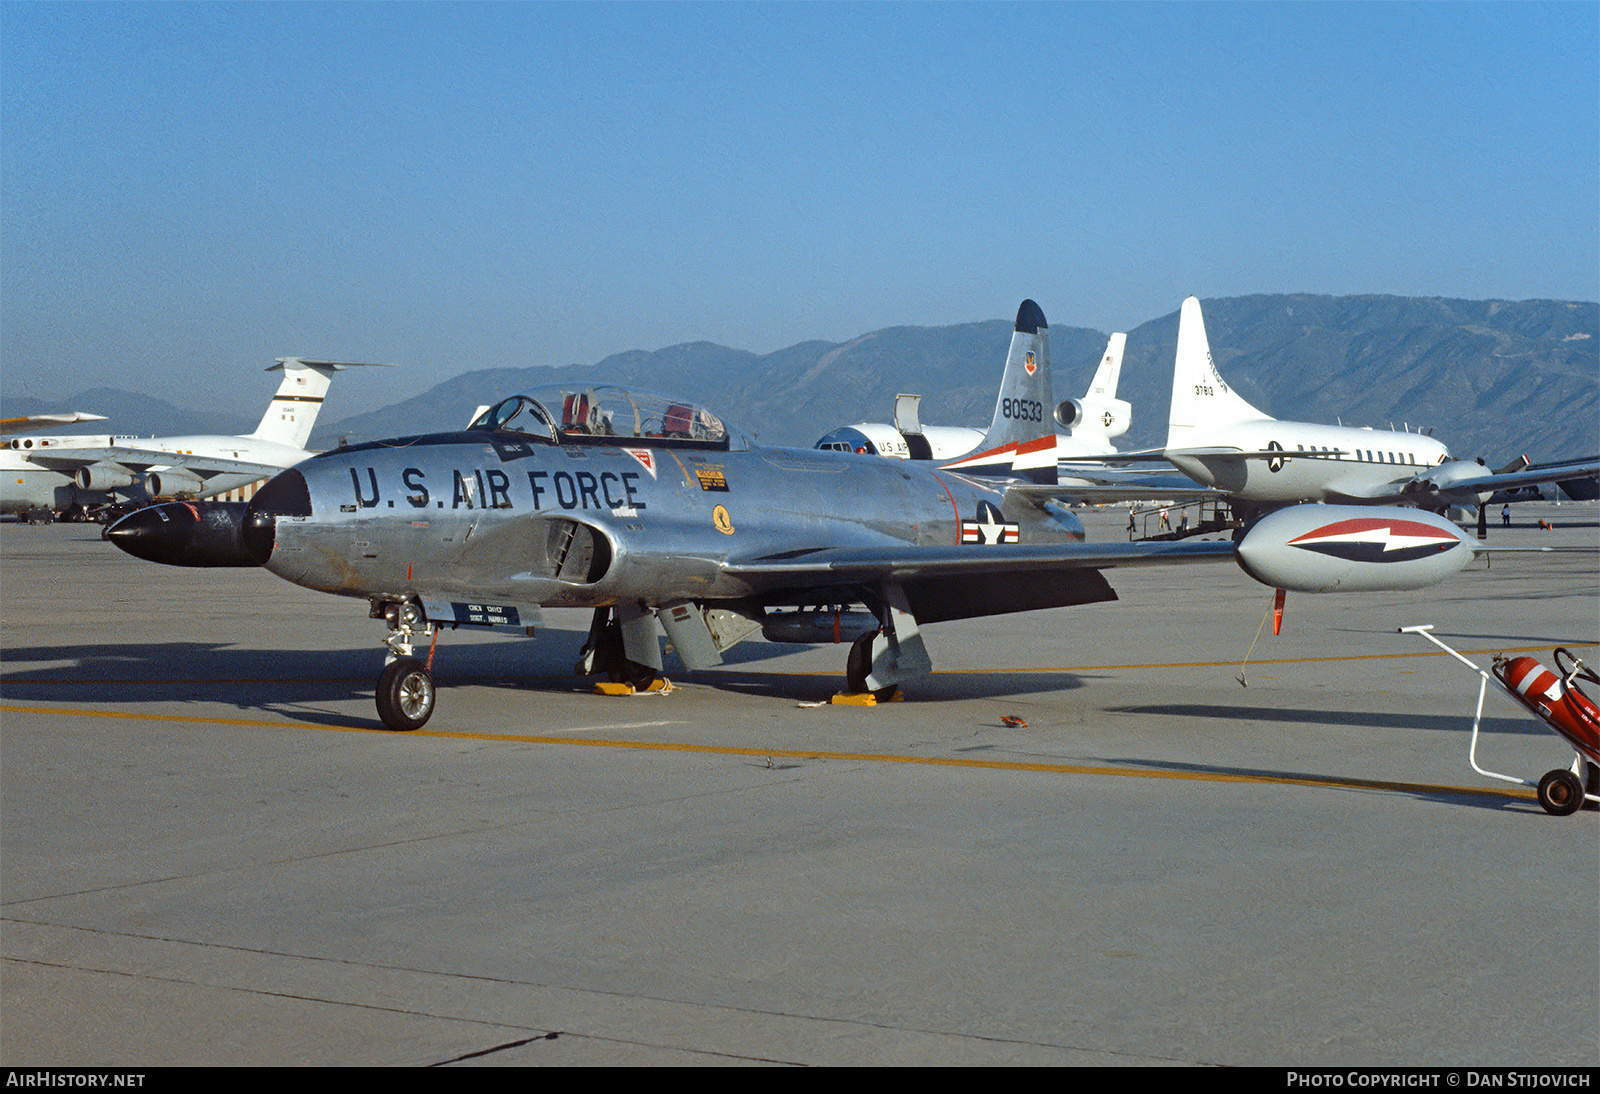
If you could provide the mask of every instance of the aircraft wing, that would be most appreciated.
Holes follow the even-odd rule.
[[[56,448],[26,452],[29,461],[57,470],[69,471],[103,462],[116,463],[135,471],[143,471],[153,467],[179,467],[203,479],[222,474],[252,474],[265,478],[276,474],[284,468],[278,465],[210,456],[124,446],[80,449]]]
[[[1168,461],[1175,457],[1252,459],[1250,460],[1331,458],[1350,454],[1350,450],[1287,451],[1280,449],[1268,449],[1250,450],[1227,446],[1205,446],[1201,447],[1139,450],[1093,457],[1099,461],[1107,464]]]
[[[1139,463],[1161,463],[1167,460],[1166,449],[1161,448],[1104,453],[1084,453],[1077,455],[1058,453],[1058,461],[1089,460],[1108,465]]]
[[[1226,561],[1236,558],[1235,545],[1230,541],[1190,541],[1092,542],[1039,545],[990,545],[827,548],[727,560],[722,567],[725,573],[742,578],[789,580],[800,586],[941,577],[962,577],[1064,570],[1080,570]]]
[[[1067,543],[1063,544],[860,547],[836,547],[747,558],[730,558],[721,565],[723,573],[767,593],[822,591],[854,586],[899,587],[916,621],[927,623],[1116,600],[1117,596],[1101,571],[1126,567],[1227,561],[1237,558],[1232,541],[1189,541]]]
[[[1460,504],[1472,504],[1498,491],[1545,483],[1558,482],[1600,475],[1600,457],[1538,467],[1525,466],[1512,470],[1490,471],[1483,465],[1467,461],[1450,461],[1413,478],[1394,481],[1357,495],[1343,495],[1349,500],[1368,502],[1403,501],[1424,501],[1434,498]]]
[[[1080,501],[1100,504],[1144,500],[1201,501],[1224,498],[1225,493],[1215,488],[1201,486],[1185,476],[1174,474],[1141,474],[1120,472],[1108,469],[1101,472],[1079,467],[1062,469],[1058,484],[1015,483],[1006,492],[1016,494],[1036,503],[1045,500]]]
[[[1048,544],[966,544],[955,546],[859,545],[793,549],[753,556],[729,558],[720,564],[722,573],[766,593],[834,589],[852,586],[900,586],[916,619],[923,623],[1115,600],[1116,594],[1100,571],[1131,567],[1220,562],[1238,559],[1233,541],[1190,541],[1074,542]],[[1008,487],[1032,501],[1082,494],[1082,488],[1016,482]],[[1183,489],[1170,486],[1170,476],[1148,476],[1159,481],[1158,495],[1173,496]],[[1115,486],[1120,496],[1150,496],[1152,487]]]
[[[50,414],[30,415],[0,419],[0,436],[86,422],[106,420],[106,416],[82,412],[67,412]]]

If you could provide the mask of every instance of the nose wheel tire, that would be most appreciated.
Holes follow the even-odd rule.
[[[376,695],[376,703],[379,716],[388,728],[398,731],[411,731],[419,728],[427,722],[433,711],[435,700],[434,683],[423,662],[415,658],[401,657],[386,665],[378,679]]]

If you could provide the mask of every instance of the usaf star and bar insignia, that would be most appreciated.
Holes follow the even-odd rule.
[[[998,508],[990,502],[979,502],[976,520],[961,520],[960,525],[960,543],[965,544],[995,544],[1016,543],[1020,542],[1020,531],[1018,523],[1005,521]]]

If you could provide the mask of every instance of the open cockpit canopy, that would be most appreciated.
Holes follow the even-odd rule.
[[[614,385],[575,386],[561,385],[535,389],[503,399],[476,417],[468,429],[496,432],[517,432],[555,444],[618,444],[725,449],[746,447],[745,439],[705,407],[673,397]]]

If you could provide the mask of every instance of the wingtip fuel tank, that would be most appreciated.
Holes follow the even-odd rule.
[[[1273,511],[1250,527],[1237,545],[1239,566],[1251,577],[1267,585],[1302,592],[1408,590],[1433,585],[1461,569],[1477,555],[1471,540],[1448,519],[1423,510],[1357,506],[1299,505]]]

